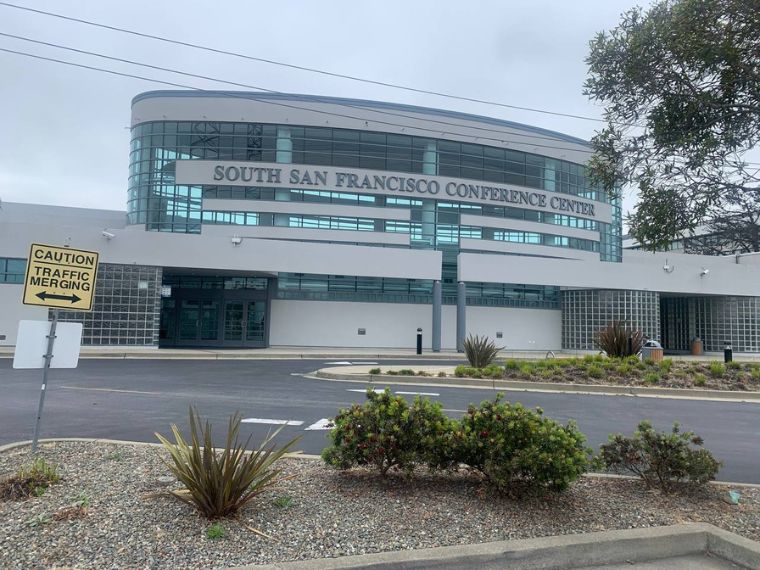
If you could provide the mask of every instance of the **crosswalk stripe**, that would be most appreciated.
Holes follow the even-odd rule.
[[[395,394],[404,395],[413,395],[430,396],[437,397],[441,395],[438,393],[419,392],[403,391],[396,391]],[[360,393],[364,393],[367,391],[364,389],[347,389],[347,391],[355,392]],[[381,393],[385,390],[379,388],[375,388],[372,390],[376,393]]]
[[[275,425],[298,426],[302,425],[304,423],[303,421],[291,420],[267,419],[259,418],[246,418],[241,420],[242,423],[263,424]]]
[[[332,429],[333,425],[332,420],[327,418],[323,418],[309,426],[305,428],[305,432],[306,431],[327,430]]]

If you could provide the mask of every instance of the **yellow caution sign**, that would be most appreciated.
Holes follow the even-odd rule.
[[[62,247],[38,244],[32,244],[26,270],[23,300],[23,304],[62,308],[83,311],[91,311],[97,273],[99,253]]]

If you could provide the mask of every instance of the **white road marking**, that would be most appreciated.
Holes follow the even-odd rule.
[[[265,424],[276,425],[299,426],[303,424],[303,421],[291,420],[268,419],[256,418],[246,418],[241,420],[242,423]]]
[[[433,396],[437,397],[441,394],[437,393],[420,392],[402,391],[396,391],[395,394],[404,395],[410,395]],[[366,393],[366,389],[347,389],[347,391],[355,392],[360,393]],[[375,388],[372,390],[376,393],[382,393],[385,389]]]
[[[367,362],[363,361],[359,362],[354,361],[353,363],[352,361],[352,365],[376,365],[379,363],[377,362]]]
[[[159,392],[155,392],[132,390],[120,389],[98,388],[85,387],[69,386],[61,386],[62,389],[68,389],[90,391],[112,392],[119,393],[144,394],[145,395],[159,395]]]
[[[313,424],[304,429],[306,431],[327,430],[332,429],[333,425],[332,419],[324,418],[319,420]]]
[[[336,362],[328,362],[325,364],[334,365],[349,365],[353,364],[349,361],[338,361]]]

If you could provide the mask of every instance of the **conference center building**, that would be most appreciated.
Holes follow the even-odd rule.
[[[488,335],[510,351],[595,351],[595,333],[613,320],[622,320],[663,343],[667,351],[687,351],[698,336],[708,351],[722,350],[728,340],[736,352],[760,352],[760,255],[705,256],[623,250],[621,203],[587,181],[584,165],[591,155],[589,142],[557,132],[498,119],[408,105],[318,96],[211,91],[152,91],[133,98],[126,212],[8,203],[0,208],[0,344],[14,345],[19,319],[48,319],[48,309],[21,305],[25,264],[32,242],[98,251],[101,257],[92,312],[62,311],[61,320],[83,322],[83,345],[252,348],[272,346],[413,348],[420,328],[426,350],[456,350],[468,334]]]

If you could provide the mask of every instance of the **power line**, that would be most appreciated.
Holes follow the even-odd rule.
[[[0,36],[7,37],[46,46],[109,60],[195,78],[202,79],[279,95],[287,95],[286,93],[254,85],[226,80],[146,63],[128,59],[111,56],[100,53],[22,36],[0,32]],[[506,129],[495,129],[486,127],[469,125],[465,128],[480,131],[490,132],[534,139],[541,139],[561,143],[562,139],[558,137],[543,136],[535,134],[528,134]],[[334,102],[336,106],[346,107],[354,109],[367,110],[380,114],[415,120],[421,120],[415,116],[392,112],[362,105],[354,105],[344,102]],[[461,124],[426,117],[425,122],[439,124],[454,127],[463,127]],[[410,128],[415,128],[411,125],[398,125]],[[561,150],[565,147],[555,147]]]
[[[315,113],[351,119],[366,123],[370,122],[382,125],[399,127],[439,134],[445,134],[439,129],[433,129],[420,126],[407,125],[363,117],[349,115],[278,102],[259,97],[254,94],[245,94],[213,91],[219,96],[258,101],[265,104],[300,110],[304,110]],[[208,92],[208,90],[190,85],[167,81],[113,70],[39,55],[0,47],[0,51],[31,58],[94,71],[166,85],[203,92]],[[593,154],[593,151],[579,148],[573,148],[561,147],[516,141],[515,144],[537,148],[545,148]],[[490,140],[504,144],[509,142],[501,138],[479,136],[474,138],[481,140]],[[180,72],[171,71],[175,73],[184,73]]]
[[[83,19],[20,5],[0,1],[0,6],[7,7],[65,20],[149,39],[243,59],[344,79],[423,94],[511,109],[597,122],[606,123],[603,119],[598,118],[520,106],[423,89],[387,82],[358,77],[269,59],[174,39]]]

